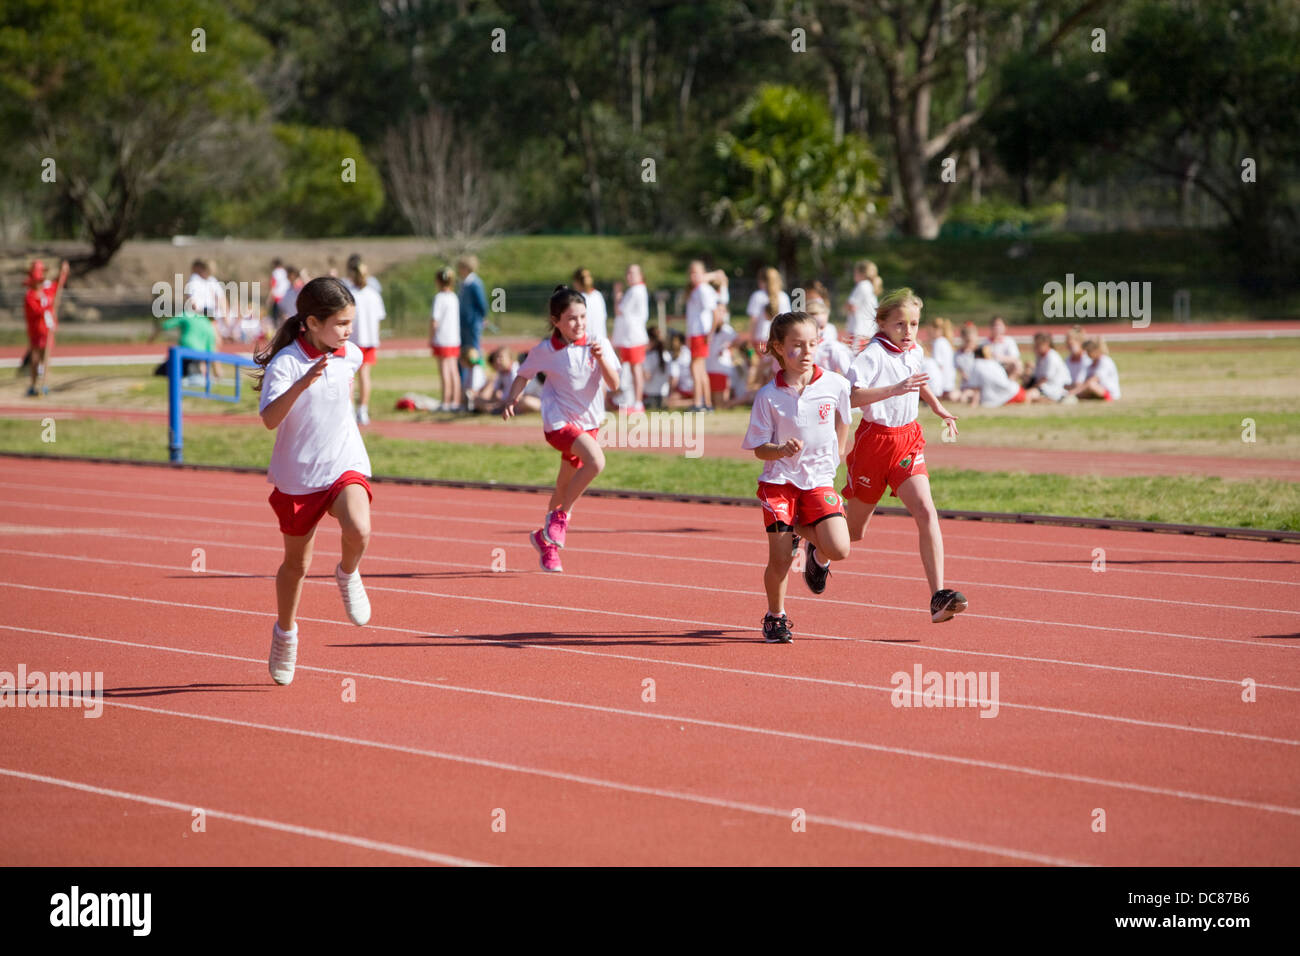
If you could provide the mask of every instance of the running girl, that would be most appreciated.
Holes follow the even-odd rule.
[[[355,303],[355,328],[356,344],[361,350],[364,359],[359,374],[360,392],[356,415],[357,423],[361,425],[369,425],[368,403],[371,390],[371,378],[370,367],[377,362],[377,350],[380,344],[379,323],[386,318],[384,303],[374,280],[359,254],[354,254],[347,260],[348,289]]]
[[[442,388],[441,411],[458,411],[462,402],[461,383],[459,371],[459,358],[461,346],[460,332],[459,299],[453,291],[455,276],[452,270],[444,267],[437,274],[437,280],[440,291],[435,295],[432,306],[430,342],[434,356],[438,358],[440,365]]]
[[[546,441],[561,452],[561,465],[542,528],[530,534],[530,541],[539,554],[542,569],[549,572],[562,572],[559,549],[564,547],[568,522],[575,503],[606,463],[596,436],[605,412],[601,384],[610,389],[619,387],[619,370],[613,349],[605,340],[587,337],[585,297],[577,290],[557,285],[548,305],[553,334],[531,350],[517,372],[501,412],[506,421],[515,413],[515,405],[532,375],[546,373],[540,405]]]
[[[359,562],[368,545],[370,530],[370,462],[351,409],[351,383],[363,360],[360,348],[350,341],[356,309],[353,298],[343,281],[323,276],[307,283],[298,294],[297,313],[285,321],[266,350],[256,354],[255,360],[264,370],[256,387],[261,390],[260,411],[265,427],[277,431],[267,479],[275,486],[269,498],[284,537],[285,555],[276,577],[278,615],[267,665],[276,684],[288,684],[293,680],[298,642],[296,615],[311,557],[316,525],[327,512],[338,520],[342,531],[342,558],[334,573],[348,617],[355,624],[364,626],[370,619],[371,609],[359,572]]]
[[[801,536],[807,541],[804,580],[815,595],[824,592],[830,572],[829,561],[847,558],[850,547],[848,529],[834,483],[850,415],[848,380],[839,375],[825,373],[813,361],[821,337],[815,322],[804,312],[785,312],[773,319],[766,348],[781,370],[756,394],[742,448],[751,449],[765,464],[757,486],[770,548],[763,581],[769,606],[761,627],[767,643],[791,643],[793,627],[784,610],[788,573]]]
[[[968,607],[964,594],[944,588],[944,551],[937,513],[932,500],[923,451],[926,444],[917,417],[920,397],[942,420],[955,438],[956,420],[933,394],[921,369],[923,358],[917,339],[922,301],[908,288],[898,289],[881,300],[875,316],[878,331],[852,364],[848,377],[852,386],[851,405],[866,408],[847,459],[848,482],[842,493],[845,499],[850,540],[861,540],[874,510],[888,484],[916,521],[920,537],[920,551],[932,597],[930,606],[932,623],[944,622]]]

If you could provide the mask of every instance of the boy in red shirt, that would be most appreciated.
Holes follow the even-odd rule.
[[[24,309],[28,334],[31,371],[31,384],[26,395],[37,396],[48,393],[45,378],[57,323],[57,298],[68,276],[69,268],[67,261],[62,262],[57,282],[46,281],[44,263],[40,260],[34,260],[25,283],[29,287],[24,299]]]

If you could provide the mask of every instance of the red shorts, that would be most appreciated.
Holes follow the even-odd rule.
[[[1008,400],[1007,404],[1011,404],[1024,403],[1026,400],[1026,390],[1022,385],[1018,390],[1017,394]]]
[[[377,361],[377,347],[360,347],[363,357],[363,365],[374,365]]]
[[[710,372],[708,374],[710,385],[710,389],[712,393],[723,393],[728,386],[729,382],[729,376],[725,373],[716,373]]]
[[[617,354],[620,361],[635,365],[644,363],[646,354],[646,345],[641,346],[621,347],[617,347]]]
[[[694,335],[688,337],[688,343],[692,359],[701,358],[707,358],[709,353],[707,335]]]
[[[435,346],[431,347],[432,354],[436,357],[441,358],[458,358],[460,353],[460,346]]]
[[[1112,401],[1113,399],[1112,393],[1108,390],[1104,390],[1103,397],[1103,401]],[[38,345],[33,347],[39,347]]]
[[[842,491],[844,498],[858,500],[874,506],[883,496],[887,484],[896,498],[898,486],[915,475],[928,475],[923,452],[925,442],[919,421],[900,427],[888,427],[864,419],[858,428],[846,461],[848,483]]]
[[[572,445],[579,435],[586,433],[596,439],[599,429],[582,430],[577,425],[568,424],[561,428],[551,431],[545,431],[544,435],[547,442],[561,452],[563,461],[575,468],[582,468],[582,461],[575,455],[571,453]]]
[[[757,496],[762,504],[763,524],[768,531],[781,531],[792,530],[795,525],[812,525],[826,518],[836,515],[843,515],[841,500],[834,488],[829,486],[810,489],[802,489],[788,483],[770,483],[759,481]]]
[[[350,484],[361,484],[365,489],[369,499],[374,500],[367,477],[356,471],[345,471],[328,489],[303,495],[287,495],[275,487],[268,499],[279,520],[280,531],[284,534],[297,537],[309,534],[328,511],[344,487]]]
[[[27,332],[29,343],[29,347],[34,350],[43,350],[47,347],[51,330],[42,320],[35,322],[28,322],[27,327]]]

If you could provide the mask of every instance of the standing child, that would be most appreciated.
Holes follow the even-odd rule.
[[[356,415],[358,425],[369,425],[368,403],[371,391],[371,368],[377,361],[377,350],[380,344],[379,323],[386,318],[384,303],[360,255],[354,253],[347,261],[348,289],[355,301],[355,331],[356,345],[361,349],[363,360],[359,376],[360,392]]]
[[[607,339],[607,308],[603,295],[596,288],[591,270],[581,267],[576,269],[573,276],[574,288],[583,294],[587,307],[587,328],[593,341]]]
[[[727,406],[732,398],[731,380],[735,362],[731,352],[732,344],[737,340],[737,334],[731,324],[725,308],[718,310],[709,340],[709,354],[706,364],[706,372],[709,377],[711,395],[716,405]]]
[[[688,275],[690,290],[686,306],[686,332],[690,353],[690,368],[693,384],[693,404],[690,410],[697,412],[713,411],[712,399],[706,366],[709,353],[709,336],[720,300],[718,293],[711,283],[717,281],[725,287],[727,280],[726,273],[719,270],[707,272],[702,261],[694,260],[689,264]]]
[[[614,289],[616,311],[612,341],[620,361],[630,366],[632,393],[631,413],[644,413],[644,398],[646,393],[647,359],[649,304],[648,292],[640,265],[631,264],[626,271],[627,288],[625,292],[616,282]]]
[[[543,571],[562,572],[559,549],[564,547],[568,522],[574,505],[589,484],[604,469],[605,459],[596,436],[605,413],[601,385],[611,389],[619,385],[619,368],[609,341],[587,338],[585,298],[578,290],[558,285],[549,301],[549,316],[553,329],[551,337],[532,349],[518,371],[501,412],[506,421],[514,414],[515,404],[531,377],[542,372],[546,377],[541,399],[541,413],[546,441],[561,452],[561,465],[542,528],[529,536],[538,553]]]
[[[922,371],[922,353],[916,342],[922,302],[909,288],[902,288],[881,299],[875,319],[879,330],[855,360],[848,377],[853,386],[851,402],[854,407],[866,407],[847,459],[848,480],[844,491],[850,540],[861,540],[873,512],[888,485],[912,515],[918,527],[921,557],[932,596],[930,607],[932,623],[944,622],[968,607],[964,594],[944,588],[944,551],[937,513],[932,500],[924,453],[925,441],[917,418],[920,398],[942,419],[953,436],[957,435],[955,419],[933,394]]]
[[[370,462],[351,409],[352,380],[363,361],[360,349],[350,341],[356,309],[347,285],[335,278],[323,277],[308,282],[298,294],[298,313],[284,321],[268,348],[254,357],[264,371],[256,387],[261,390],[260,413],[266,427],[277,431],[267,479],[275,486],[269,500],[284,537],[285,557],[276,575],[277,614],[267,666],[276,684],[288,684],[293,680],[298,644],[296,614],[311,558],[316,525],[327,512],[338,520],[342,531],[342,557],[334,573],[348,617],[356,625],[370,621],[370,605],[359,572],[359,562],[367,547],[370,533]]]
[[[755,396],[748,429],[741,445],[765,463],[757,488],[769,545],[764,584],[769,608],[761,626],[767,643],[791,643],[793,627],[784,610],[788,574],[800,536],[807,541],[804,580],[815,595],[824,592],[830,572],[829,561],[847,558],[850,545],[842,504],[834,488],[835,474],[849,426],[849,383],[844,377],[823,372],[813,360],[821,336],[814,321],[804,312],[786,312],[773,319],[767,349],[781,369]]]
[[[462,401],[459,359],[461,344],[460,333],[459,298],[453,290],[455,277],[451,269],[445,267],[437,273],[437,282],[440,291],[435,295],[432,306],[431,329],[431,346],[434,356],[439,359],[442,388],[441,411],[458,411]]]
[[[855,353],[874,336],[876,329],[875,317],[879,296],[883,289],[883,282],[874,263],[868,260],[860,260],[854,264],[853,272],[854,288],[846,305],[846,331],[851,339],[851,347]]]
[[[24,311],[27,330],[31,380],[26,396],[35,397],[48,394],[46,377],[57,325],[57,300],[69,274],[69,266],[66,261],[62,263],[57,281],[46,281],[44,263],[36,259],[31,265],[26,282],[28,290],[24,298]]]

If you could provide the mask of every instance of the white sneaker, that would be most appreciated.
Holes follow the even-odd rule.
[[[342,572],[341,565],[336,567],[336,578],[345,608],[349,618],[353,623],[359,626],[367,624],[371,615],[371,607],[358,570],[349,575]]]
[[[370,424],[370,418],[368,414],[368,409],[364,406],[359,406],[357,412],[357,423],[364,426]]]
[[[284,633],[276,622],[273,628],[273,637],[268,662],[268,670],[274,681],[280,685],[286,685],[292,682],[295,670],[298,641],[297,633],[290,635]]]

